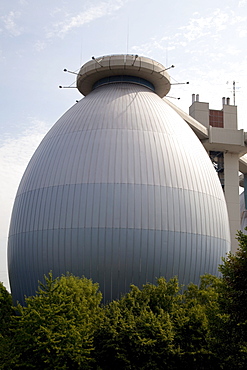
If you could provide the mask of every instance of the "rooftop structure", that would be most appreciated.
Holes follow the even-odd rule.
[[[140,57],[137,55],[108,55],[110,56],[105,56],[95,59],[95,58],[83,65],[79,72],[77,79],[77,89],[85,96],[97,87],[100,86],[112,83],[125,82],[143,85],[149,88],[162,98],[170,91],[170,78],[164,66],[154,60],[144,57]]]
[[[238,130],[237,113],[237,107],[230,104],[230,98],[222,98],[222,110],[213,110],[209,108],[209,104],[204,102],[199,101],[199,95],[192,94],[192,104],[189,110],[189,115],[179,109],[171,103],[167,102],[190,126],[201,141],[212,161],[219,176],[225,196],[228,209],[231,235],[231,249],[234,253],[238,247],[238,243],[236,239],[236,232],[241,229],[239,191],[239,185],[244,186],[244,181],[239,182],[239,172],[243,172],[245,179],[247,176],[247,160],[245,156],[247,152],[247,133],[242,129]]]

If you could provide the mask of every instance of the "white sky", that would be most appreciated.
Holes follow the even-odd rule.
[[[44,0],[40,1],[22,0],[4,1],[0,5],[0,65],[1,69],[0,134],[0,166],[1,170],[0,197],[1,220],[0,225],[0,280],[8,287],[6,255],[8,230],[12,206],[20,179],[31,156],[44,135],[60,116],[82,96],[76,89],[58,89],[59,84],[66,86],[74,83],[74,76],[63,72],[64,68],[74,71],[94,56],[125,53],[136,54],[153,58],[167,67],[174,63],[175,68],[170,71],[172,82],[181,82],[190,81],[189,85],[174,86],[169,95],[182,98],[171,101],[187,112],[190,105],[192,93],[200,94],[200,101],[209,102],[211,109],[222,109],[222,96],[232,98],[232,82],[236,81],[236,102],[238,106],[239,128],[247,129],[247,105],[244,100],[247,93],[247,0],[175,0],[171,1],[163,0]]]

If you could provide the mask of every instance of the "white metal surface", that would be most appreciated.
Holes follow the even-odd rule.
[[[39,280],[52,269],[55,276],[69,271],[79,276],[84,275],[98,282],[106,300],[116,298],[128,290],[129,284],[133,283],[139,286],[147,282],[155,282],[156,277],[164,276],[168,279],[177,274],[181,283],[198,282],[201,274],[206,273],[216,274],[221,258],[230,249],[229,223],[224,196],[215,171],[200,141],[180,116],[156,94],[143,86],[123,83],[98,87],[65,113],[48,133],[36,151],[27,168],[20,185],[14,206],[9,236],[9,250],[8,254],[10,282],[14,299],[22,301],[24,295],[34,294]]]

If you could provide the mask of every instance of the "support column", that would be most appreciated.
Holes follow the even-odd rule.
[[[239,167],[239,155],[237,154],[226,152],[224,155],[224,189],[226,201],[228,209],[230,227],[231,237],[231,250],[234,254],[238,247],[238,243],[236,239],[236,234],[239,229],[240,231],[240,212],[239,189],[239,179],[238,175]]]

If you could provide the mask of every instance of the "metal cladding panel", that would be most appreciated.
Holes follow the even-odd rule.
[[[147,282],[154,282],[157,277],[164,276],[168,279],[175,275],[179,276],[181,283],[198,282],[201,272],[215,274],[221,257],[225,250],[225,244],[223,240],[201,235],[160,230],[92,228],[84,228],[82,229],[50,230],[35,231],[10,237],[10,247],[15,246],[22,250],[17,259],[12,257],[10,265],[14,299],[23,302],[24,295],[34,294],[37,289],[37,281],[42,279],[43,274],[48,274],[51,269],[56,277],[68,270],[79,276],[83,274],[99,282],[106,301],[116,298],[127,291],[131,283],[141,286]]]
[[[12,292],[15,300],[23,301],[23,295],[33,295],[37,289],[37,282],[52,269],[55,276],[69,271],[79,276],[83,275],[99,283],[106,301],[116,298],[128,290],[130,282],[139,285],[149,282],[155,282],[155,278],[162,276],[169,278],[178,274],[181,283],[187,284],[191,281],[198,283],[200,275],[207,272],[217,274],[217,267],[230,245],[228,218],[223,192],[214,169],[202,145],[187,124],[160,98],[145,87],[131,84],[117,84],[99,87],[84,98],[63,115],[48,133],[34,154],[26,170],[18,190],[13,210],[9,236],[9,273]]]
[[[224,204],[217,198],[209,197],[205,194],[177,188],[127,184],[93,184],[73,184],[33,190],[28,193],[21,194],[16,199],[12,217],[21,221],[11,224],[11,234],[15,235],[20,233],[18,225],[22,227],[22,233],[38,230],[70,229],[87,227],[100,228],[128,228],[152,230],[166,230],[202,234],[224,239],[224,235],[228,232],[227,223],[222,223],[217,230],[218,217],[217,213],[224,213],[225,209]],[[31,205],[25,208],[28,199],[38,199],[36,213]],[[23,223],[26,218],[29,222]],[[207,219],[209,214],[211,218]]]

